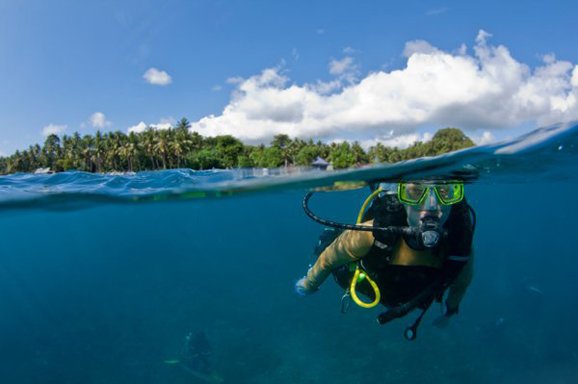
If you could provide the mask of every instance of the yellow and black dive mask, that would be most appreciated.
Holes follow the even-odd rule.
[[[456,204],[462,201],[464,197],[464,187],[462,182],[450,182],[436,183],[426,182],[422,183],[416,182],[400,182],[398,185],[398,189],[397,193],[399,201],[404,204],[411,205],[422,205],[424,202],[429,191],[433,191],[441,205],[451,205]]]

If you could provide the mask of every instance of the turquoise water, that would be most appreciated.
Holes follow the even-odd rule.
[[[572,194],[578,187],[578,127],[577,123],[538,130],[524,137],[491,146],[475,148],[437,158],[343,172],[224,171],[196,172],[182,170],[130,175],[93,175],[73,172],[53,175],[15,175],[0,177],[0,232],[2,240],[0,259],[0,376],[3,383],[193,383],[201,381],[165,361],[179,356],[186,333],[202,329],[212,345],[211,361],[226,383],[520,383],[575,383],[578,376],[578,269],[575,222],[578,206]],[[293,293],[293,285],[312,262],[312,248],[322,227],[306,217],[300,205],[305,191],[341,180],[353,181],[453,173],[470,174],[472,181],[465,187],[469,201],[477,213],[478,223],[475,237],[476,275],[457,316],[447,329],[439,329],[430,324],[440,311],[433,306],[421,326],[418,340],[408,343],[401,334],[416,314],[380,327],[374,320],[380,309],[352,308],[345,316],[339,312],[341,289],[329,279],[315,296],[301,297]],[[317,194],[311,201],[312,208],[322,216],[352,222],[369,189],[365,188],[346,192]]]

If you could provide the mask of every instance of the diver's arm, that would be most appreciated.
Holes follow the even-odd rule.
[[[472,280],[474,272],[473,268],[474,260],[474,253],[472,251],[467,262],[450,287],[447,299],[446,300],[446,315],[448,317],[457,313],[461,301],[465,295],[467,289]]]
[[[302,286],[306,292],[315,292],[330,274],[332,270],[350,262],[357,261],[366,255],[369,251],[375,240],[371,231],[346,230],[321,253],[316,262],[309,270],[307,274],[301,281]],[[372,222],[368,222],[363,225],[372,225]]]

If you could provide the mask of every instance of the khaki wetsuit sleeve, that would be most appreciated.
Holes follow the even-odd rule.
[[[373,244],[374,238],[372,232],[368,231],[350,230],[346,230],[338,237],[320,254],[315,264],[310,269],[307,274],[305,284],[307,289],[316,290],[326,279],[330,274],[332,270],[350,262],[357,261],[366,255]],[[363,224],[371,226],[371,222]]]
[[[446,302],[448,311],[452,312],[457,311],[459,305],[461,301],[465,295],[466,291],[472,280],[474,273],[474,253],[472,252],[466,264],[458,275],[455,281],[450,287],[448,295]]]

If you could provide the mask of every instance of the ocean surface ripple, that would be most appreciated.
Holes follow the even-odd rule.
[[[330,186],[337,181],[372,182],[416,178],[432,176],[458,177],[471,181],[498,183],[503,182],[524,182],[528,180],[562,180],[576,177],[575,168],[578,151],[578,121],[537,129],[516,139],[471,148],[435,157],[415,159],[394,164],[382,164],[347,170],[326,172],[309,168],[249,169],[214,170],[195,171],[188,169],[180,169],[150,172],[97,174],[73,171],[53,174],[15,174],[0,177],[0,207],[21,209],[46,207],[70,209],[108,202],[125,202],[222,197],[243,193],[276,189],[311,188]]]

